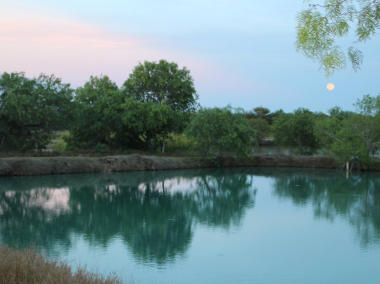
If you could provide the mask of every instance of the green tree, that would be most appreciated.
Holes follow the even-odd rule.
[[[257,137],[258,140],[262,142],[265,138],[271,134],[271,128],[270,124],[272,123],[272,119],[271,114],[269,109],[261,106],[255,108],[251,111],[244,113],[245,118],[248,120],[250,126],[255,130]]]
[[[122,133],[126,138],[124,140],[129,142],[129,146],[136,149],[157,149],[163,142],[167,138],[169,133],[178,131],[183,128],[184,114],[174,110],[165,103],[159,104],[151,102],[142,102],[138,101],[133,98],[128,98],[122,106],[122,117],[121,121],[122,127]]]
[[[364,166],[368,166],[373,156],[380,147],[380,97],[373,97],[366,95],[355,104],[359,113],[354,113],[344,112],[337,108],[330,111],[330,116],[322,120],[317,123],[317,134],[322,146],[335,155],[340,161],[345,162],[350,161],[357,158]]]
[[[347,112],[338,107],[336,107],[329,110],[329,115],[317,120],[315,129],[318,140],[322,148],[329,150],[334,142],[338,139],[338,133],[341,129],[345,121],[351,119],[355,114],[352,112]]]
[[[100,77],[91,77],[89,81],[84,86],[77,89],[75,98],[76,108],[76,117],[70,130],[71,134],[68,141],[71,148],[89,149],[100,151],[131,149],[156,149],[160,143],[162,143],[169,133],[184,128],[183,124],[186,114],[174,110],[164,102],[160,104],[151,101],[143,102],[137,100],[133,97],[127,96],[120,91],[117,85],[106,76]]]
[[[70,125],[69,147],[76,148],[83,148],[90,149],[101,148],[105,150],[107,147],[114,146],[119,138],[117,135],[120,131],[120,127],[123,99],[118,87],[115,83],[110,80],[108,76],[95,77],[91,76],[89,81],[85,83],[83,87],[79,87],[76,91],[75,102],[75,119]]]
[[[257,118],[252,118],[248,120],[250,126],[256,131],[257,137],[260,141],[263,141],[270,133],[271,128],[269,124],[266,119],[259,117]]]
[[[300,154],[306,154],[311,153],[318,148],[318,142],[315,133],[315,116],[310,110],[299,108],[294,113],[282,114],[275,118],[273,125],[274,136],[275,140],[279,145],[288,146],[296,146]]]
[[[271,111],[267,108],[263,107],[257,107],[253,109],[254,113],[255,114],[257,118],[261,118],[266,119],[268,116],[270,112]]]
[[[262,107],[261,106],[253,109],[253,111],[250,111],[245,113],[245,117],[248,119],[257,118],[261,118],[267,120],[269,119],[270,115],[270,110],[264,107]]]
[[[30,79],[25,77],[24,73],[3,73],[0,78],[0,150],[14,150],[19,151],[36,150],[40,150],[46,147],[51,137],[52,132],[59,129],[62,129],[71,118],[72,102],[72,90],[68,84],[63,84],[60,79],[52,75],[47,75],[41,74],[36,78]]]
[[[308,8],[298,14],[297,37],[297,49],[310,58],[317,60],[326,73],[328,75],[339,69],[344,68],[348,57],[352,64],[353,70],[358,70],[362,62],[362,52],[354,45],[365,41],[375,35],[380,26],[380,0],[324,0],[322,4],[310,4]],[[355,30],[355,41],[352,45],[348,47],[346,52],[337,43],[337,39],[348,35],[353,27]]]
[[[187,129],[187,134],[196,141],[199,152],[206,157],[221,157],[227,154],[235,154],[239,156],[247,156],[253,151],[253,147],[257,144],[256,133],[249,125],[243,114],[240,112],[233,113],[230,107],[225,108],[221,108],[201,109],[191,121]]]
[[[176,63],[160,60],[159,63],[146,61],[142,64],[137,65],[123,86],[123,92],[128,95],[133,97],[138,101],[144,102],[165,103],[173,109],[177,111],[185,111],[194,110],[197,105],[197,97],[190,71],[185,68],[180,69]]]

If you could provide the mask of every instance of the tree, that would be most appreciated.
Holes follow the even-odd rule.
[[[169,106],[174,110],[179,111],[191,111],[195,109],[197,105],[196,103],[197,97],[192,78],[189,71],[185,68],[179,69],[177,63],[168,62],[164,60],[160,60],[158,63],[146,61],[142,64],[137,65],[123,86],[123,92],[141,102],[152,102],[161,104],[165,102]]]
[[[115,146],[120,127],[122,109],[121,106],[123,99],[118,87],[115,83],[110,80],[108,76],[95,77],[91,76],[89,81],[85,83],[83,87],[79,87],[76,91],[75,102],[75,111],[76,115],[74,120],[70,125],[70,130],[69,147],[78,148],[95,149],[96,147],[105,149],[108,147]]]
[[[359,111],[359,115],[354,116],[350,124],[350,132],[358,138],[361,143],[364,150],[364,157],[362,154],[361,158],[366,161],[369,161],[380,147],[380,96],[376,97],[372,97],[369,95],[365,95],[354,104]]]
[[[366,41],[375,35],[380,26],[380,0],[325,0],[323,4],[310,4],[309,8],[298,14],[297,37],[297,49],[308,57],[319,61],[322,69],[329,75],[337,70],[345,67],[348,56],[354,70],[358,70],[362,62],[362,52],[354,46],[355,44]],[[337,39],[348,35],[352,28],[355,28],[355,41],[353,45],[349,46],[346,52],[337,44]]]
[[[251,128],[241,112],[233,113],[230,107],[225,108],[221,108],[201,109],[191,121],[186,131],[188,135],[194,139],[197,145],[199,152],[205,157],[221,157],[227,154],[235,154],[239,156],[247,156],[253,151],[253,147],[257,144],[256,134],[254,130]]]
[[[142,102],[138,101],[133,98],[128,98],[122,106],[122,115],[121,122],[122,128],[122,133],[125,137],[124,141],[128,141],[129,146],[136,149],[155,149],[167,138],[168,134],[183,128],[183,114],[170,108],[166,103],[159,104],[151,102]]]
[[[309,110],[300,108],[291,114],[282,114],[275,118],[273,125],[274,136],[275,140],[279,145],[290,146],[296,146],[299,152],[303,154],[311,153],[318,148],[318,142],[314,132],[315,124],[315,118],[313,113]]]
[[[338,138],[338,133],[341,129],[343,125],[344,121],[348,120],[356,114],[352,112],[343,111],[340,107],[335,107],[329,110],[329,115],[317,120],[316,122],[315,131],[318,140],[321,147],[330,151],[332,145]]]
[[[262,107],[261,106],[255,108],[251,111],[244,113],[244,117],[248,120],[250,126],[255,130],[258,140],[261,141],[270,134],[270,130],[271,130],[270,124],[272,121],[270,111],[268,108]]]
[[[262,142],[270,133],[271,128],[269,124],[266,119],[259,117],[257,118],[252,118],[248,120],[249,124],[255,131],[257,135],[258,140],[259,140]]]
[[[270,112],[271,111],[267,108],[263,107],[255,107],[253,111],[257,118],[261,118],[266,119]]]
[[[348,162],[354,160],[359,160],[362,165],[366,166],[370,163],[373,156],[380,147],[380,96],[374,97],[366,95],[355,104],[360,113],[354,113],[344,112],[337,108],[330,111],[330,116],[322,120],[317,123],[317,135],[322,146],[332,153],[343,162]]]
[[[84,86],[77,89],[75,98],[76,108],[76,118],[71,125],[69,143],[72,148],[77,148],[88,149],[98,151],[119,150],[131,148],[136,149],[154,149],[167,137],[168,133],[184,128],[183,123],[185,114],[174,110],[164,102],[160,104],[151,101],[143,102],[137,100],[133,97],[124,95],[119,89],[117,85],[106,76],[92,77]]]
[[[36,150],[40,150],[46,147],[50,140],[51,133],[55,130],[62,129],[71,118],[72,100],[73,91],[68,84],[63,84],[60,79],[52,75],[47,75],[41,74],[36,78],[30,79],[25,77],[24,73],[3,73],[0,78],[0,150],[14,150],[19,151]]]
[[[270,110],[264,107],[262,107],[260,106],[253,109],[253,111],[249,111],[245,113],[245,117],[248,119],[256,118],[260,118],[263,119],[268,120],[268,119],[270,115]]]

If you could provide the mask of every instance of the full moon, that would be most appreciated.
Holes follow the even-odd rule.
[[[335,89],[335,85],[333,83],[329,83],[326,85],[326,89],[329,91],[333,91]]]

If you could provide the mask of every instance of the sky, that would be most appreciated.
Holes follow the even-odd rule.
[[[159,0],[67,0],[63,1],[45,0],[26,0],[8,1],[0,0],[0,72],[24,72],[31,77],[41,73],[54,74],[73,87],[83,85],[91,75],[107,75],[119,85],[123,83],[136,65],[147,60],[152,61],[166,59],[190,70],[199,98],[199,103],[205,107],[222,107],[228,105],[250,110],[258,106],[268,107],[272,111],[280,109],[291,111],[303,107],[316,111],[326,111],[335,106],[354,111],[353,103],[365,94],[380,95],[380,55],[378,51],[380,40],[379,35],[359,46],[364,54],[364,62],[359,73],[347,68],[327,78],[317,63],[296,52],[296,14],[306,7],[304,0],[274,0]],[[334,91],[328,91],[325,86],[330,82],[335,85]]]

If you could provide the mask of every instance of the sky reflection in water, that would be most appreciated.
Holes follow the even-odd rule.
[[[307,281],[309,283],[377,283],[380,273],[375,265],[380,259],[380,177],[376,174],[353,175],[348,180],[340,171],[280,169],[227,169],[223,170],[198,170],[112,174],[99,174],[9,178],[0,178],[0,242],[12,247],[36,247],[53,258],[59,256],[74,264],[80,264],[102,272],[115,272],[127,281],[132,280],[136,283],[197,283],[200,278],[202,283],[300,283]]]

